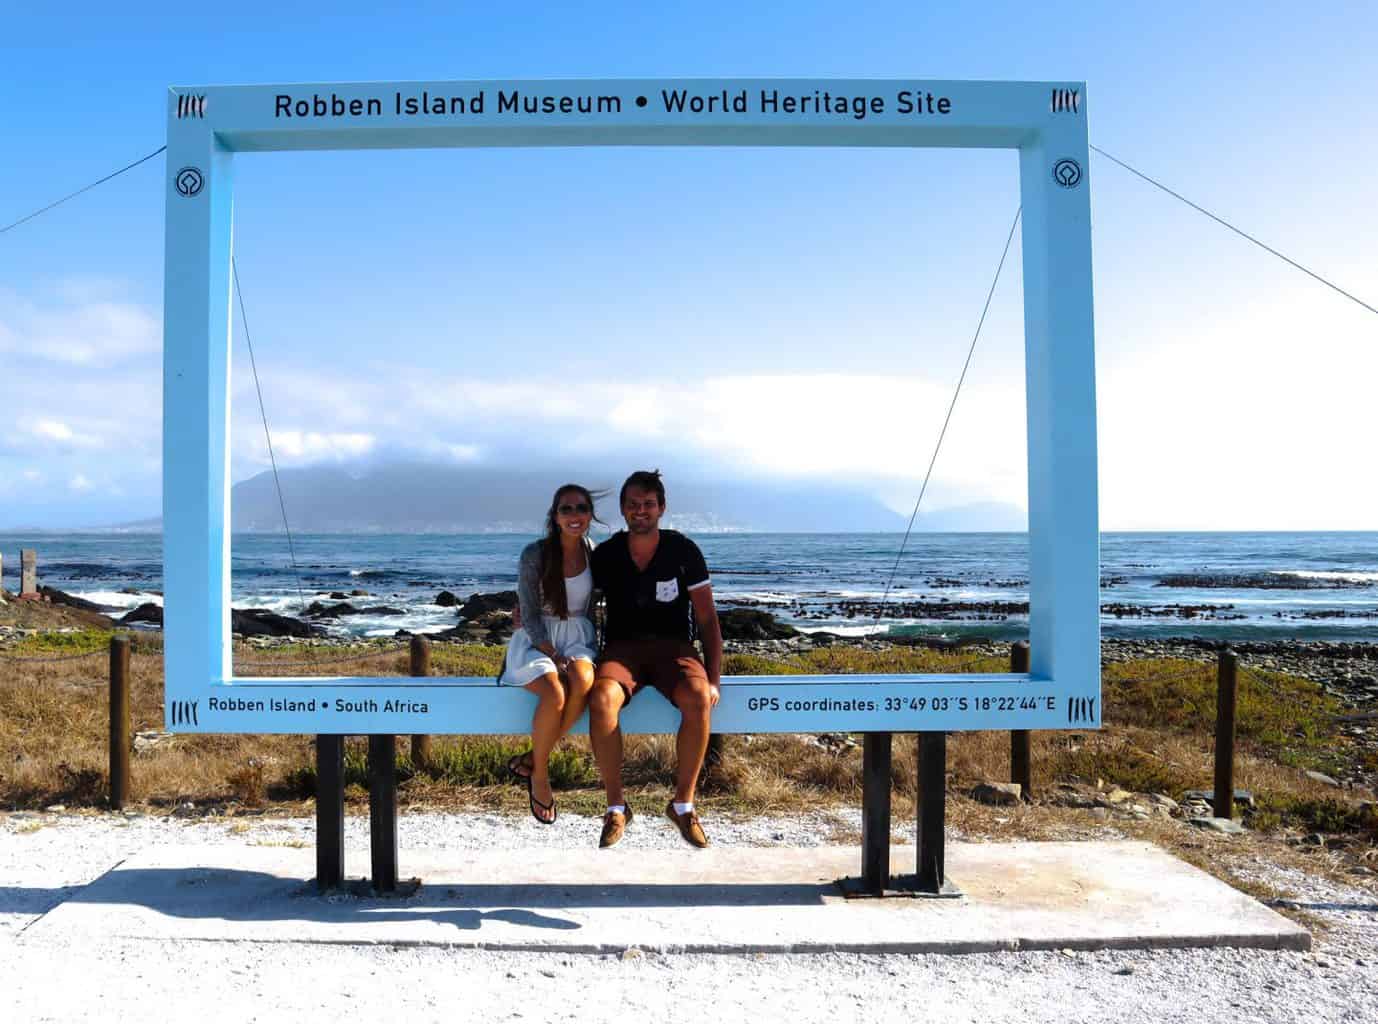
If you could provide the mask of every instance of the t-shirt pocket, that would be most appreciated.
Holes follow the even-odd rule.
[[[664,603],[673,602],[679,595],[678,578],[672,578],[672,579],[656,582],[655,592],[657,601]]]

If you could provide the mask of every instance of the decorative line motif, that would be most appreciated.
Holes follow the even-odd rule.
[[[1056,113],[1079,113],[1079,90],[1061,89],[1053,89],[1051,99],[1051,112]]]
[[[1068,700],[1068,722],[1093,722],[1095,718],[1095,706],[1097,698],[1075,697]]]
[[[188,724],[199,727],[197,712],[198,701],[174,701],[172,705],[172,725],[183,725]]]
[[[178,96],[177,118],[181,119],[189,117],[204,118],[206,99],[205,95],[197,96]]]

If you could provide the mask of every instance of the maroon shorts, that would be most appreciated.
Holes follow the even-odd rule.
[[[641,688],[653,687],[674,705],[675,690],[696,680],[708,682],[705,668],[695,648],[690,643],[668,639],[647,639],[608,643],[594,671],[597,678],[612,678],[621,685],[629,702]]]

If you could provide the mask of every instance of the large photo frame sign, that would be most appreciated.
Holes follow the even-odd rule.
[[[385,734],[516,733],[529,729],[531,703],[487,678],[386,677],[254,678],[233,675],[230,632],[229,380],[233,173],[235,152],[460,147],[679,146],[828,146],[1003,148],[1019,150],[1026,365],[1031,660],[1029,673],[727,677],[713,721],[723,732],[896,731],[1089,728],[1100,725],[1099,579],[1094,349],[1086,91],[1082,83],[729,79],[417,82],[172,88],[168,98],[164,368],[164,549],[166,722],[172,732]],[[631,732],[674,732],[678,717],[668,702],[646,699],[627,708],[622,727]]]

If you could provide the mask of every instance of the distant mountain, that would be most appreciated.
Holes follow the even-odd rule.
[[[992,502],[979,502],[928,511],[921,510],[915,522],[915,530],[927,532],[1023,532],[1027,530],[1027,512],[1022,508],[1012,504]]]
[[[292,529],[309,532],[531,532],[539,529],[554,487],[570,479],[610,493],[598,503],[599,517],[614,526],[621,525],[615,498],[622,476],[575,472],[559,479],[547,471],[411,462],[396,462],[353,466],[318,466],[280,471],[284,501]],[[883,532],[903,530],[906,520],[869,495],[844,488],[769,481],[704,482],[667,473],[667,524],[693,532]],[[271,472],[265,472],[232,487],[232,530],[279,532],[282,520]]]

